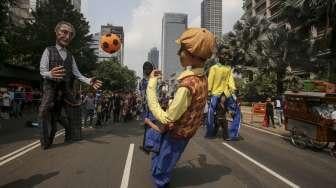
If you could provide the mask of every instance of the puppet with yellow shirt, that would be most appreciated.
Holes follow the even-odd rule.
[[[239,106],[234,93],[236,89],[233,75],[233,71],[230,65],[231,60],[232,62],[231,49],[227,46],[223,45],[218,48],[217,54],[219,61],[210,68],[208,78],[208,91],[210,98],[210,102],[208,106],[208,113],[206,125],[207,130],[205,137],[208,138],[212,138],[216,136],[214,131],[215,125],[214,117],[215,115],[217,106],[219,103],[221,95],[224,94],[226,97],[225,105],[229,112],[232,116],[232,121],[231,125],[229,129],[229,135],[230,139],[237,139],[239,131],[241,115]]]
[[[204,72],[204,65],[206,60],[212,55],[215,44],[214,35],[207,30],[202,28],[190,28],[185,31],[176,42],[180,45],[179,55],[181,64],[185,69],[178,77],[179,85],[174,97],[167,110],[165,112],[160,106],[156,92],[157,83],[160,76],[154,69],[150,77],[147,89],[147,100],[149,108],[158,121],[165,125],[160,127],[154,124],[148,123],[148,125],[164,133],[159,153],[154,153],[152,159],[152,174],[156,187],[168,187],[171,179],[171,173],[189,141],[195,134],[197,130],[202,124],[202,117],[207,98],[207,78]]]

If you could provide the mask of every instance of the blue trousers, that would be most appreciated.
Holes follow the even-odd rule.
[[[151,128],[147,127],[146,129],[144,141],[144,148],[150,151],[155,152],[159,152],[160,148],[161,141],[162,137],[161,133],[160,133],[155,130]]]
[[[208,106],[208,110],[206,126],[206,133],[205,137],[212,137],[214,136],[215,120],[215,114],[217,106],[220,101],[220,96],[211,96],[210,103]]]
[[[232,122],[230,127],[229,128],[229,137],[232,139],[237,139],[239,135],[240,124],[241,120],[241,111],[239,106],[236,100],[231,96],[230,98],[229,96],[225,102],[225,104],[226,106],[229,111],[233,112]]]
[[[164,139],[162,141],[161,148],[159,153],[154,153],[152,157],[152,169],[151,169],[154,182],[157,188],[162,188],[167,187],[171,179],[172,171],[184,150],[189,141],[189,139],[178,139],[172,138],[169,134],[165,134],[162,139]]]

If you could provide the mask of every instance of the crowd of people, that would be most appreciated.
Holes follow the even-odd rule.
[[[84,92],[81,94],[83,121],[83,127],[92,126],[102,126],[105,121],[106,123],[109,119],[113,119],[113,122],[127,122],[133,119],[137,119],[141,112],[141,108],[139,100],[136,94],[129,92]]]
[[[40,102],[41,100],[41,91],[37,89],[29,89],[31,88],[26,89],[22,87],[18,87],[16,88],[3,88],[0,92],[0,119],[8,119],[17,118],[15,119],[22,117],[24,114],[32,112],[37,110]]]

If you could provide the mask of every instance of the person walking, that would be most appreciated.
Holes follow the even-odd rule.
[[[278,98],[274,101],[275,105],[274,103],[275,109],[274,107],[275,112],[275,116],[277,117],[278,122],[278,126],[281,127],[283,122],[282,121],[283,118],[281,117],[283,116],[282,113],[283,115],[282,103],[280,99],[281,98]]]
[[[114,101],[114,109],[113,114],[114,122],[119,122],[120,120],[120,111],[122,99],[120,95],[120,93],[116,93],[116,95]]]
[[[95,100],[93,94],[94,93],[87,93],[89,94],[85,97],[83,102],[85,111],[84,118],[84,127],[87,127],[87,122],[89,118],[89,126],[92,126],[93,122],[94,113],[95,107]]]
[[[274,121],[274,111],[272,102],[271,98],[267,98],[266,103],[266,118],[265,118],[267,121],[267,127],[270,127],[270,123],[271,123],[271,127],[274,128],[275,128]]]

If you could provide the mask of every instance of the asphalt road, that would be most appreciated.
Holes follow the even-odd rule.
[[[236,187],[313,187],[336,187],[336,166],[335,159],[331,157],[325,152],[316,152],[309,150],[302,150],[294,147],[284,138],[255,130],[244,126],[241,131],[242,140],[223,143],[221,139],[206,140],[202,137],[204,130],[200,129],[197,134],[189,143],[182,157],[174,170],[171,187],[205,187],[209,188]],[[92,188],[90,187],[108,188],[121,187],[122,181],[127,182],[129,188],[149,188],[153,186],[150,174],[150,156],[145,154],[138,149],[142,142],[143,129],[138,121],[125,124],[113,124],[100,129],[87,129],[83,130],[84,137],[83,141],[70,144],[63,144],[63,136],[58,137],[55,144],[51,149],[44,151],[38,147],[0,166],[0,187],[71,187]],[[11,143],[7,150],[3,145],[9,143],[0,141],[1,156],[19,147]],[[131,160],[129,175],[125,171],[128,155]],[[130,155],[131,148],[134,143],[134,152]],[[23,145],[22,140],[18,145]]]

